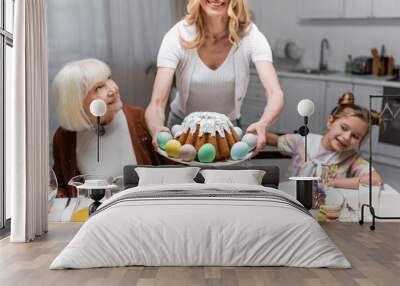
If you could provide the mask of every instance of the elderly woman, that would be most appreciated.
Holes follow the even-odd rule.
[[[156,134],[160,131],[166,130],[176,124],[180,124],[189,113],[197,111],[205,111],[216,112],[224,114],[237,124],[241,114],[241,106],[246,93],[250,75],[250,63],[253,62],[265,91],[265,95],[268,102],[261,117],[247,128],[247,132],[257,133],[258,137],[257,146],[254,155],[265,146],[265,132],[276,120],[283,107],[283,94],[274,68],[272,64],[272,55],[270,47],[266,38],[251,21],[247,0],[188,0],[186,19],[179,22],[165,35],[159,51],[157,64],[158,68],[151,101],[146,110],[146,120],[153,138],[153,145],[156,145]],[[164,114],[174,76],[176,74],[177,94],[171,105],[167,124],[168,128],[164,126],[165,122]]]
[[[68,63],[58,72],[53,83],[53,93],[56,99],[56,109],[60,126],[53,137],[54,171],[57,177],[59,185],[57,197],[76,197],[76,189],[66,184],[73,177],[80,174],[103,174],[111,176],[117,176],[122,174],[123,166],[130,164],[144,164],[153,165],[159,163],[158,156],[152,151],[151,138],[148,132],[144,118],[144,110],[141,108],[125,105],[121,101],[118,85],[112,80],[110,68],[104,63],[96,59],[86,59]],[[101,137],[101,160],[97,163],[97,136],[95,130],[96,119],[89,110],[90,104],[94,99],[101,99],[107,104],[107,112],[101,119],[100,123],[105,132]]]

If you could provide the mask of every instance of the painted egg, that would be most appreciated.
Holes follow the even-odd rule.
[[[213,144],[208,143],[201,146],[198,152],[198,157],[199,161],[205,163],[209,163],[213,162],[216,156],[216,150]]]
[[[246,155],[250,152],[250,149],[248,145],[244,142],[238,142],[234,144],[231,149],[231,158],[234,160],[240,160],[244,159]]]
[[[174,158],[179,158],[181,146],[180,142],[174,139],[170,139],[165,145],[165,150],[168,156]]]
[[[243,132],[241,128],[236,126],[235,128],[234,126],[234,131],[235,131],[239,138],[239,140],[242,138],[243,134]]]
[[[171,129],[171,132],[173,137],[176,138],[182,134],[183,130],[182,126],[177,124],[178,125],[174,125]]]
[[[249,147],[251,151],[252,150],[257,146],[257,135],[256,135],[252,133],[249,133],[245,134],[241,140],[241,141],[246,143]]]
[[[189,162],[194,160],[196,156],[196,150],[194,146],[190,144],[186,144],[182,146],[180,150],[180,157],[183,161],[187,161]]]
[[[162,131],[157,134],[157,144],[161,149],[165,150],[165,145],[168,141],[172,139],[172,135],[168,132]]]

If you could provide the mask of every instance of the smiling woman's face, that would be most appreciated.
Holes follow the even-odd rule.
[[[202,10],[204,11],[207,16],[226,16],[227,14],[228,6],[231,0],[202,0],[201,3]]]
[[[118,85],[110,78],[107,79],[96,83],[94,87],[90,90],[86,96],[83,101],[83,107],[85,112],[91,121],[93,123],[97,122],[96,121],[95,117],[91,114],[90,109],[90,105],[93,100],[97,99],[101,99],[106,103],[107,107],[107,111],[105,115],[101,117],[101,123],[106,124],[112,121],[116,113],[122,109],[122,103],[120,98],[119,89]]]

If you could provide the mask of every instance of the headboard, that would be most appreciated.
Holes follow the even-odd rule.
[[[210,169],[233,170],[262,170],[266,172],[262,180],[262,185],[267,187],[278,188],[279,184],[279,168],[276,166],[258,166],[254,167],[248,166],[225,166],[223,167],[201,167],[201,169]],[[124,189],[135,187],[138,185],[139,178],[137,174],[134,169],[137,167],[160,168],[178,168],[187,167],[184,165],[162,165],[158,166],[140,165],[128,165],[124,167],[123,178]],[[199,172],[194,180],[198,183],[204,183],[204,178]]]

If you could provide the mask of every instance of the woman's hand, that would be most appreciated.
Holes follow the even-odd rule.
[[[149,131],[152,137],[152,144],[155,151],[157,151],[157,134],[162,131],[166,131],[169,132],[169,129],[163,125],[165,121],[165,111],[169,96],[174,75],[175,70],[168,68],[159,68],[157,72],[156,78],[154,84],[152,96],[150,103],[146,109],[145,114],[145,120]]]
[[[158,149],[157,139],[157,135],[159,132],[163,132],[163,131],[171,133],[171,132],[167,127],[163,126],[159,126],[155,128],[155,132],[156,133],[152,134],[152,144],[155,151],[159,150]]]
[[[267,124],[260,121],[259,121],[252,124],[247,128],[246,133],[252,133],[257,135],[257,144],[255,149],[252,154],[252,157],[256,156],[265,146],[266,144],[266,134]]]
[[[268,103],[264,109],[264,111],[259,121],[254,123],[248,127],[247,132],[256,133],[258,137],[257,142],[257,147],[253,153],[253,157],[263,149],[266,144],[266,129],[270,127],[277,119],[283,109],[283,95],[276,72],[271,62],[267,61],[257,61],[255,64],[259,78],[265,90],[266,102]]]

